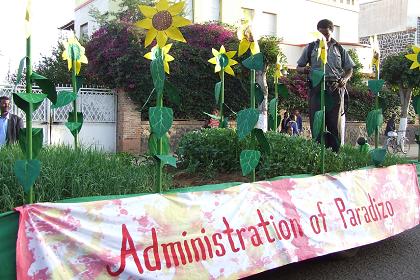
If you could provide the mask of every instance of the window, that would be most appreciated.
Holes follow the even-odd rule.
[[[334,30],[332,35],[333,37],[336,41],[340,41],[340,26],[334,25]]]
[[[80,36],[78,37],[83,38],[88,38],[88,23],[86,23],[80,26]]]
[[[261,31],[261,35],[269,35],[276,36],[277,34],[277,15],[275,14],[264,12],[262,13],[261,22],[261,26],[262,30]]]

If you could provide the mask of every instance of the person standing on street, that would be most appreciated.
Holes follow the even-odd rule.
[[[352,75],[355,64],[345,49],[335,40],[332,37],[334,26],[332,22],[326,18],[318,22],[317,27],[318,31],[325,37],[327,44],[327,62],[325,70],[325,79],[326,85],[325,89],[326,101],[326,110],[325,115],[326,127],[329,133],[325,139],[326,147],[332,148],[333,151],[338,152],[341,140],[341,117],[344,113],[344,98],[346,85]],[[319,39],[305,47],[302,54],[297,63],[297,72],[310,75],[312,70],[318,70],[322,71],[322,61],[318,57]],[[314,86],[310,85],[309,92],[309,107],[310,127],[312,132],[315,112],[320,110],[320,92],[321,84]]]
[[[10,101],[9,97],[5,96],[1,96],[0,99],[0,147],[6,144],[12,144],[17,142],[19,138],[20,129],[23,128],[23,121],[20,117],[9,112],[11,107]]]

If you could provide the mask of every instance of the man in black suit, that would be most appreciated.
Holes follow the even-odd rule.
[[[9,112],[11,106],[9,97],[5,96],[1,96],[0,99],[0,147],[6,144],[12,144],[17,142],[19,138],[20,129],[23,128],[23,123],[22,118]]]

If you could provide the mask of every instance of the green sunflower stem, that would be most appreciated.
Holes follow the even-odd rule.
[[[320,102],[321,109],[323,113],[322,118],[321,140],[321,173],[324,174],[325,172],[325,64],[323,64],[323,72],[324,74],[321,83]]]
[[[221,83],[221,90],[219,104],[219,112],[220,118],[219,123],[219,127],[223,127],[224,119],[224,95],[225,81],[224,83],[225,72],[223,68],[220,73]]]
[[[76,60],[72,60],[72,83],[73,93],[76,94],[77,94],[76,72]],[[74,123],[78,123],[77,110],[77,100],[76,98],[73,102],[73,121]],[[74,136],[74,146],[77,151],[78,148],[78,132],[76,129]],[[76,57],[75,56],[72,48],[72,57]]]
[[[157,158],[156,170],[157,178],[156,183],[156,187],[155,192],[158,193],[162,193],[163,189],[163,164],[161,160]],[[161,138],[157,140],[157,153],[158,155],[162,155],[163,149],[163,143],[162,138]],[[163,107],[163,91],[161,92],[157,92],[157,107]],[[163,50],[161,50],[162,55],[163,54]]]
[[[256,75],[256,71],[253,69],[251,69],[250,85],[251,85],[250,91],[251,99],[251,107],[252,109],[256,108],[255,97],[255,93]],[[256,175],[255,168],[254,168],[251,173],[251,182],[255,182],[256,180]],[[254,150],[256,146],[253,136],[252,139],[252,147]]]
[[[26,160],[32,160],[32,124],[33,104],[29,102],[28,111],[24,113],[26,113]],[[29,36],[26,41],[26,93],[31,95],[32,91],[31,76],[32,75],[31,52],[31,36]],[[34,200],[34,195],[33,184],[30,188],[26,198],[27,203],[31,204]]]
[[[375,128],[375,149],[377,149],[379,145],[379,128],[377,125]],[[378,99],[379,91],[378,94],[375,95],[375,110],[378,110],[379,108],[379,97]],[[376,77],[379,81],[379,69],[376,69]]]
[[[277,76],[274,80],[274,86],[275,92],[274,90],[276,102],[275,111],[275,113],[273,117],[273,121],[274,125],[273,131],[277,131],[278,125],[278,79]]]

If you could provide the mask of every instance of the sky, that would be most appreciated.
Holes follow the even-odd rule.
[[[67,23],[73,19],[75,4],[74,0],[32,0],[32,57],[33,63],[38,62],[42,56],[49,56],[53,47],[56,46],[59,38],[60,32],[57,28]],[[0,84],[4,84],[9,68],[13,74],[18,67],[20,59],[25,56],[26,42],[24,28],[24,23],[26,4],[27,0],[0,0],[0,59]]]

